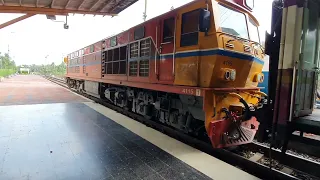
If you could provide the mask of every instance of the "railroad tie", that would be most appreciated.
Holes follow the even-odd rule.
[[[256,153],[251,157],[248,159],[251,161],[256,162],[260,160],[264,155],[260,153]]]
[[[290,174],[294,171],[293,170],[287,167],[283,167],[281,170],[281,172],[288,174]]]

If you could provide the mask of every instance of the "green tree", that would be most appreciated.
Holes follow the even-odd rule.
[[[31,72],[42,74],[49,75],[64,75],[66,72],[66,66],[64,62],[62,62],[58,65],[57,65],[54,63],[49,64],[45,65],[34,65],[34,64],[29,66]]]
[[[12,60],[8,53],[5,53],[3,56],[0,52],[0,76],[7,76],[12,74],[16,72],[17,68],[14,60]]]

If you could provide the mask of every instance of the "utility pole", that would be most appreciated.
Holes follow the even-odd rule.
[[[147,15],[147,0],[145,0],[145,9],[143,13],[143,20],[146,21]]]
[[[10,32],[9,36],[8,49],[8,55],[10,55],[10,43],[12,34],[16,33],[14,32]]]
[[[49,55],[46,55],[45,58],[45,62],[44,66],[45,70],[45,75],[47,75],[47,64],[46,66],[47,62],[47,59]]]

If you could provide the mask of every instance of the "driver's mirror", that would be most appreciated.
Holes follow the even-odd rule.
[[[199,24],[199,31],[202,32],[208,32],[210,28],[211,18],[210,20],[211,15],[210,11],[209,11],[205,9],[200,9]]]

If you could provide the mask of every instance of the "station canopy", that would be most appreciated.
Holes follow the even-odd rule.
[[[107,15],[114,16],[116,15],[134,3],[139,0],[0,0],[0,13],[21,13],[26,14],[13,20],[7,22],[1,25],[0,23],[0,29],[4,27],[27,18],[37,14],[41,14],[53,16],[56,15],[68,15],[69,13],[78,14],[82,14],[101,15],[105,16]]]

